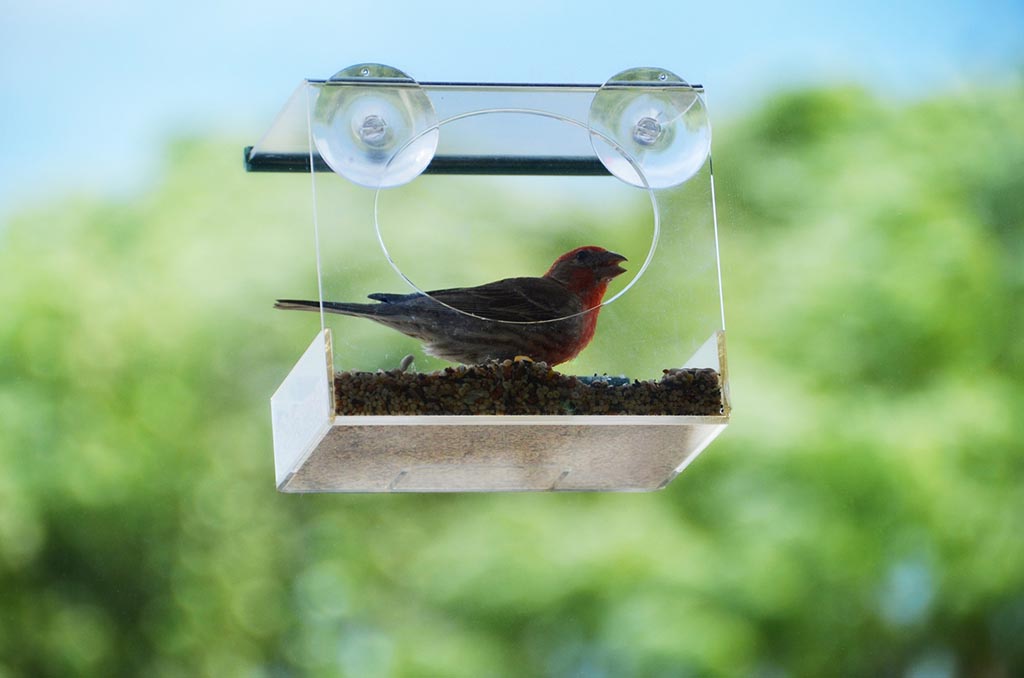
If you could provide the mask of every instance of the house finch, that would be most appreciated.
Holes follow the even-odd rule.
[[[524,357],[554,366],[572,359],[586,347],[594,336],[600,306],[609,281],[626,271],[617,264],[626,260],[625,256],[594,246],[583,246],[560,256],[542,277],[509,278],[475,287],[446,289],[414,294],[374,293],[367,297],[380,303],[368,304],[323,302],[323,311],[371,319],[421,341],[428,354],[450,361],[471,364]],[[321,307],[318,301],[278,300],[275,308],[316,311]]]

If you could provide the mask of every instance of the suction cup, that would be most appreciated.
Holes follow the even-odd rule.
[[[312,129],[317,151],[332,170],[356,184],[371,188],[386,188],[404,184],[418,176],[432,161],[438,142],[437,117],[432,104],[423,89],[411,78],[400,70],[379,64],[362,64],[349,67],[337,73],[319,88],[313,112]]]
[[[680,184],[692,177],[703,165],[710,151],[711,131],[706,109],[701,94],[676,75],[663,69],[643,67],[626,70],[612,77],[595,94],[589,113],[589,124],[594,151],[608,170],[619,179],[632,185],[647,188],[664,188]]]

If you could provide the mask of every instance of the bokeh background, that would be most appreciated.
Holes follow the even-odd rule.
[[[515,3],[506,6],[313,3],[296,8],[235,2],[149,6],[51,1],[3,4],[0,31],[0,456],[0,676],[809,676],[1006,677],[1024,674],[1024,292],[1024,10],[1018,2],[889,3],[685,6]],[[364,61],[391,63],[422,80],[598,82],[631,65],[660,65],[706,85],[712,112],[734,407],[733,426],[668,488],[656,494],[289,496],[274,492],[268,399],[317,329],[316,318],[274,313],[268,301],[312,282],[308,191],[294,179],[242,172],[241,147],[256,142],[297,82]],[[517,213],[459,195],[510,229],[517,228]]]

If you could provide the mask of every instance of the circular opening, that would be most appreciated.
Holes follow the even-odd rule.
[[[373,222],[377,238],[383,253],[390,266],[415,292],[432,298],[438,303],[462,314],[489,321],[510,324],[533,324],[555,322],[587,313],[617,300],[638,282],[652,261],[656,251],[660,234],[660,214],[655,191],[648,183],[643,169],[636,160],[632,158],[622,146],[602,133],[590,129],[587,125],[569,117],[543,110],[520,108],[496,108],[473,111],[457,115],[438,122],[435,127],[423,131],[417,136],[412,138],[396,151],[387,164],[399,161],[401,155],[416,144],[419,136],[436,132],[440,127],[457,121],[484,115],[503,114],[527,115],[550,119],[572,125],[590,134],[596,135],[610,147],[616,149],[626,163],[632,168],[649,197],[653,215],[651,243],[644,261],[628,283],[616,293],[599,304],[570,315],[538,321],[514,321],[491,318],[459,309],[433,297],[406,274],[395,260],[383,234],[380,216],[381,189],[386,186],[377,187],[373,200]]]

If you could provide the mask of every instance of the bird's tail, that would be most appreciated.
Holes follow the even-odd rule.
[[[377,304],[365,304],[330,302],[322,302],[324,312],[358,316],[375,316],[374,310]],[[274,308],[285,310],[301,310],[318,312],[321,307],[321,302],[313,300],[293,300],[283,299],[276,301]]]

